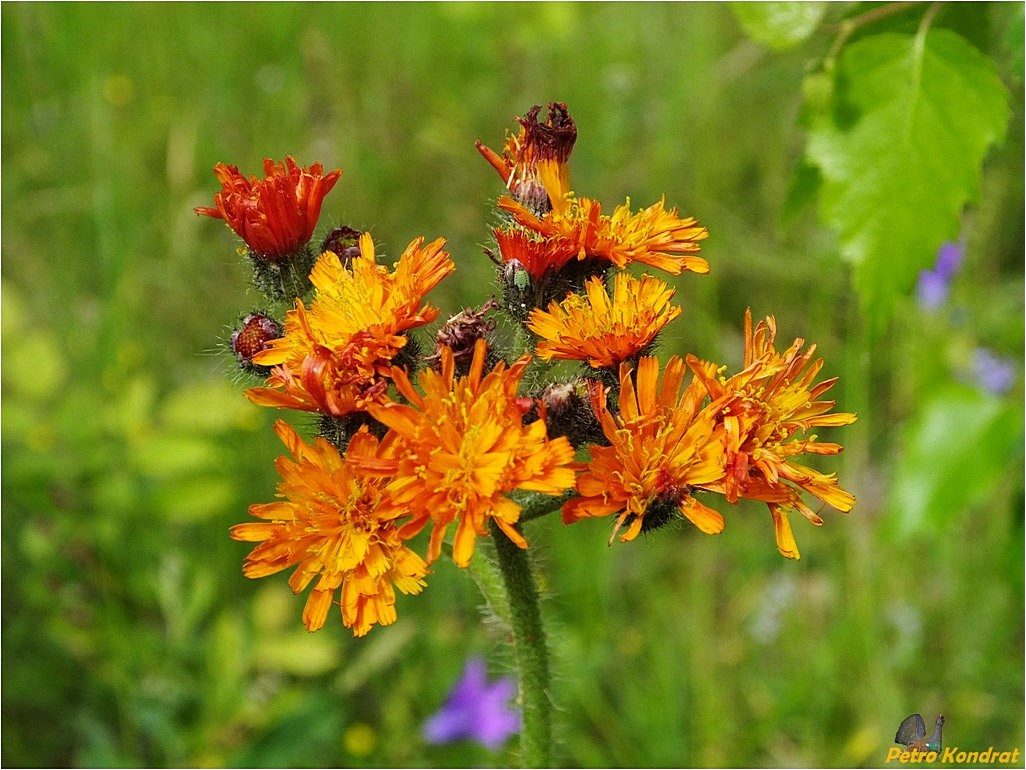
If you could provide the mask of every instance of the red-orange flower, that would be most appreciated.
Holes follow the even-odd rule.
[[[706,534],[717,534],[724,529],[723,515],[699,502],[691,493],[695,486],[714,482],[724,474],[723,430],[717,427],[712,414],[700,409],[707,392],[696,378],[681,392],[685,370],[683,361],[675,355],[668,361],[660,386],[658,360],[653,357],[640,358],[635,380],[627,363],[620,366],[619,414],[614,415],[607,407],[605,390],[600,386],[593,387],[593,407],[610,446],[590,446],[591,459],[576,485],[580,496],[570,500],[563,506],[563,521],[568,524],[586,517],[618,516],[613,535],[625,526],[621,541],[633,540],[639,532],[665,522],[676,510]]]
[[[483,372],[487,346],[483,339],[478,340],[468,376],[456,378],[453,354],[446,348],[441,349],[441,371],[423,370],[418,379],[423,395],[415,390],[405,372],[396,367],[391,375],[396,387],[408,404],[390,403],[368,404],[370,414],[398,434],[393,459],[377,461],[375,468],[393,477],[387,490],[397,505],[408,510],[412,520],[402,528],[403,536],[412,536],[430,522],[434,525],[426,558],[429,563],[437,559],[448,525],[457,523],[452,555],[456,564],[465,568],[473,555],[476,536],[489,534],[486,525],[491,518],[513,542],[526,549],[527,543],[515,527],[521,507],[506,495],[517,489],[556,495],[574,486],[573,448],[565,436],[549,440],[543,418],[524,426],[524,415],[531,407],[529,400],[518,396],[518,387],[531,356],[524,356],[508,368],[502,361],[487,375]]]
[[[611,298],[601,278],[595,276],[586,282],[586,296],[571,293],[560,303],[551,303],[547,311],[536,309],[531,312],[528,327],[543,339],[537,344],[536,353],[542,359],[586,360],[594,368],[615,367],[640,353],[650,344],[661,329],[681,313],[680,308],[669,304],[675,291],[664,282],[647,274],[638,279],[626,272],[617,272]]]
[[[342,174],[340,169],[323,176],[323,166],[318,162],[307,168],[298,166],[292,156],[287,156],[284,163],[277,163],[269,159],[264,160],[265,179],[240,174],[237,166],[219,163],[213,169],[223,188],[214,196],[215,207],[196,207],[196,213],[224,220],[255,254],[269,261],[277,261],[286,258],[308,243],[317,224],[323,200]]]
[[[789,558],[800,558],[787,517],[788,510],[795,509],[817,526],[824,520],[802,501],[799,490],[804,490],[842,512],[850,511],[856,499],[838,485],[836,474],[825,474],[793,461],[800,454],[834,455],[842,451],[840,444],[817,441],[816,435],[805,435],[811,428],[848,425],[856,420],[854,413],[829,413],[836,402],[819,398],[837,382],[836,378],[813,384],[824,362],[812,359],[816,345],[801,353],[805,341],[799,337],[783,354],[775,350],[776,323],[771,315],[753,329],[750,309],[746,312],[744,370],[728,378],[718,374],[719,367],[689,355],[687,363],[711,395],[716,422],[724,426],[726,471],[722,479],[701,486],[723,494],[732,503],[741,498],[765,501],[772,513],[779,552]]]
[[[347,269],[333,251],[322,254],[309,276],[317,292],[309,310],[299,299],[295,309],[286,314],[283,338],[269,342],[267,348],[253,357],[255,364],[273,367],[266,387],[250,388],[245,395],[257,405],[325,412],[339,417],[364,408],[367,401],[383,397],[394,359],[407,344],[406,331],[434,321],[439,310],[422,302],[426,294],[455,269],[441,238],[425,246],[422,238],[415,239],[401,255],[392,273],[377,264],[372,236],[364,232],[360,240],[360,254]]]
[[[250,506],[249,513],[262,521],[234,525],[229,532],[234,540],[261,543],[247,556],[243,574],[256,579],[297,565],[288,582],[296,595],[316,580],[303,612],[303,622],[310,632],[322,627],[335,596],[340,594],[341,621],[359,637],[367,633],[374,624],[387,625],[396,621],[395,588],[406,594],[417,594],[425,585],[426,566],[422,559],[404,544],[404,538],[394,518],[395,506],[388,501],[385,489],[388,479],[363,471],[360,460],[391,456],[391,439],[381,441],[364,430],[353,436],[343,460],[335,446],[320,437],[312,445],[304,442],[289,425],[279,419],[274,428],[294,458],[279,457],[276,464],[283,481],[278,486],[280,501]]]
[[[577,257],[579,252],[572,242],[559,238],[544,238],[523,228],[495,228],[494,231],[500,255],[505,265],[520,265],[536,281],[543,279],[547,273],[560,271],[566,264]]]

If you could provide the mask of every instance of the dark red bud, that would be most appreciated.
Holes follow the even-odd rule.
[[[336,254],[344,267],[348,268],[354,259],[360,256],[359,240],[363,232],[347,226],[343,226],[334,229],[327,234],[322,245],[322,252],[330,251]]]
[[[232,332],[230,340],[231,348],[241,367],[263,373],[268,369],[253,363],[253,357],[266,348],[268,342],[281,337],[282,331],[280,324],[272,318],[262,313],[256,312],[242,318],[241,327]]]

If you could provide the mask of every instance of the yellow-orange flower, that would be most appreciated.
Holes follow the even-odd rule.
[[[704,533],[717,534],[725,528],[722,515],[698,501],[692,494],[694,486],[716,482],[724,473],[723,437],[711,414],[700,409],[707,392],[696,378],[682,391],[685,363],[676,355],[667,362],[660,386],[658,360],[653,357],[640,358],[635,380],[627,363],[620,366],[619,414],[614,415],[607,407],[605,390],[600,386],[593,387],[593,407],[610,446],[590,446],[591,459],[576,485],[580,495],[563,505],[563,523],[572,523],[586,517],[618,516],[614,534],[626,526],[621,541],[633,540],[642,530],[662,523],[677,510]]]
[[[439,310],[422,302],[425,295],[455,268],[440,238],[423,247],[423,238],[414,239],[401,256],[392,273],[377,264],[372,238],[365,232],[360,239],[360,254],[347,270],[334,252],[322,253],[309,276],[317,292],[309,310],[297,299],[296,308],[286,314],[283,338],[269,342],[267,348],[253,357],[255,364],[273,367],[264,387],[248,389],[246,396],[257,405],[326,412],[338,417],[364,408],[367,401],[381,398],[386,390],[393,359],[406,344],[405,332],[435,320]]]
[[[506,495],[516,489],[556,495],[574,486],[573,448],[564,436],[549,440],[543,418],[524,426],[523,417],[531,407],[530,400],[518,396],[518,386],[531,357],[524,356],[508,368],[500,361],[488,375],[483,373],[487,346],[484,340],[478,340],[468,376],[456,378],[452,352],[442,347],[440,373],[430,369],[421,372],[418,379],[423,395],[416,391],[404,371],[394,367],[391,379],[408,404],[388,403],[368,405],[368,412],[398,435],[393,459],[377,461],[376,469],[394,477],[387,489],[397,505],[408,510],[412,518],[403,528],[403,536],[412,536],[431,521],[433,527],[426,560],[430,563],[438,557],[447,526],[457,523],[453,546],[453,560],[465,568],[473,555],[476,535],[486,535],[490,518],[519,546],[526,549],[527,543],[515,527],[521,507]]]
[[[625,272],[618,272],[615,277],[612,298],[600,277],[593,277],[586,282],[586,296],[571,293],[560,303],[551,303],[547,311],[533,309],[528,321],[529,328],[544,339],[537,344],[536,353],[542,359],[586,360],[594,368],[616,367],[621,363],[636,356],[650,344],[661,329],[680,314],[680,308],[669,303],[676,291],[659,279],[648,275],[637,278]]]
[[[802,501],[798,489],[805,490],[843,513],[852,509],[856,498],[839,486],[836,474],[825,474],[793,461],[800,454],[832,455],[843,451],[839,444],[817,441],[816,435],[805,435],[811,428],[848,425],[856,420],[854,413],[829,413],[836,402],[819,398],[836,383],[836,378],[813,384],[823,365],[822,359],[812,360],[815,344],[802,354],[804,340],[799,338],[782,354],[775,350],[776,323],[771,315],[753,329],[750,309],[746,312],[744,370],[728,378],[719,374],[717,365],[688,356],[688,364],[714,400],[715,420],[724,427],[726,472],[721,480],[703,487],[723,494],[732,503],[741,498],[765,501],[772,513],[779,551],[788,558],[800,558],[787,517],[788,510],[796,509],[816,526],[823,520]]]
[[[417,594],[425,585],[426,566],[422,559],[406,546],[384,489],[388,479],[366,473],[358,461],[390,455],[390,439],[381,442],[364,430],[353,436],[343,460],[335,446],[320,437],[312,445],[304,442],[289,425],[279,419],[274,428],[294,458],[279,457],[276,464],[283,481],[278,486],[280,501],[250,506],[249,513],[262,521],[234,525],[229,532],[234,540],[261,543],[247,556],[243,574],[255,579],[298,565],[288,582],[296,595],[316,579],[303,611],[303,622],[310,632],[322,627],[336,595],[340,595],[341,621],[359,637],[367,633],[374,624],[387,625],[395,622],[395,588],[406,594]]]
[[[292,156],[287,156],[284,163],[277,163],[268,158],[264,160],[265,179],[240,174],[237,166],[219,163],[213,169],[223,189],[215,195],[215,207],[195,207],[197,214],[223,219],[254,253],[270,261],[277,261],[290,255],[309,241],[317,224],[323,200],[343,173],[340,169],[323,176],[323,166],[318,162],[307,168],[298,166]]]
[[[636,213],[631,213],[630,200],[615,209],[611,217],[603,215],[600,203],[584,197],[578,198],[570,192],[565,176],[553,172],[551,164],[541,164],[541,176],[553,208],[542,216],[507,195],[498,200],[499,207],[509,212],[518,224],[537,234],[550,244],[552,261],[593,258],[605,260],[620,269],[635,261],[676,275],[684,271],[707,273],[710,267],[705,259],[696,255],[700,250],[699,242],[707,237],[708,231],[692,217],[680,218],[675,208],[666,211],[664,200]]]

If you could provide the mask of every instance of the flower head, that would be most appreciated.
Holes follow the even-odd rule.
[[[297,565],[288,583],[297,595],[316,579],[303,613],[303,621],[309,632],[323,627],[330,606],[339,593],[343,624],[361,637],[375,624],[386,625],[395,622],[395,588],[409,595],[421,592],[427,570],[423,560],[405,545],[384,490],[387,480],[364,472],[357,460],[390,455],[389,441],[380,442],[366,431],[354,435],[343,459],[334,445],[319,437],[313,445],[305,443],[289,425],[279,419],[274,428],[295,459],[279,457],[276,464],[282,479],[278,491],[283,500],[250,506],[249,513],[262,521],[234,525],[229,532],[234,540],[261,543],[247,556],[243,574],[256,579]]]
[[[620,366],[619,414],[615,415],[607,407],[605,390],[599,386],[593,388],[593,407],[610,446],[590,446],[591,458],[577,485],[579,496],[564,504],[563,521],[568,524],[586,517],[618,516],[614,534],[626,526],[621,541],[633,540],[640,532],[666,522],[676,510],[706,534],[717,534],[725,528],[722,516],[693,497],[693,487],[714,482],[724,475],[722,429],[718,429],[711,413],[700,409],[707,392],[696,378],[682,391],[685,369],[683,360],[675,356],[668,360],[660,386],[657,358],[641,357],[634,378],[627,363]]]
[[[578,256],[579,250],[575,248],[573,243],[559,238],[544,238],[533,232],[519,228],[501,227],[494,230],[496,241],[504,266],[519,266],[535,281],[540,281],[551,275],[562,271],[564,267]]]
[[[487,535],[486,524],[490,518],[520,547],[527,548],[526,542],[515,528],[521,507],[506,495],[517,489],[556,495],[574,486],[573,449],[565,437],[549,440],[543,419],[524,425],[524,415],[533,404],[518,395],[518,386],[531,357],[524,356],[508,368],[500,361],[488,375],[483,372],[487,346],[483,339],[478,341],[468,376],[457,377],[452,352],[442,348],[441,371],[425,370],[418,376],[423,395],[415,390],[404,370],[393,368],[392,380],[407,403],[368,403],[369,414],[398,434],[394,459],[378,462],[376,468],[395,477],[387,488],[396,504],[409,510],[412,518],[403,531],[411,536],[431,522],[433,526],[427,557],[429,564],[438,557],[446,530],[451,523],[457,523],[452,559],[461,567],[467,566],[473,553],[476,535]]]
[[[456,684],[442,708],[426,721],[423,727],[423,734],[427,741],[437,744],[448,743],[463,739],[476,741],[491,749],[498,749],[509,738],[521,729],[520,713],[508,705],[516,690],[514,682],[509,678],[501,677],[488,684],[486,666],[483,659],[475,657],[468,660],[461,678]]]
[[[528,322],[529,328],[544,339],[537,344],[537,355],[543,359],[586,360],[594,368],[612,368],[636,356],[650,344],[661,329],[680,314],[680,308],[669,304],[675,291],[661,280],[647,275],[639,279],[625,272],[617,272],[611,298],[600,277],[590,278],[586,284],[586,296],[571,293],[560,303],[551,303],[547,311],[533,309]]]
[[[364,409],[367,401],[380,398],[385,392],[393,361],[407,343],[404,333],[435,320],[438,310],[422,302],[425,295],[455,268],[440,238],[424,247],[422,237],[409,244],[391,273],[377,264],[371,236],[365,232],[360,239],[360,254],[347,269],[333,251],[323,253],[309,276],[317,292],[309,310],[297,299],[296,308],[286,314],[283,337],[268,343],[267,349],[253,357],[256,364],[273,367],[265,387],[251,389],[245,394],[255,404],[323,412],[337,416]]]
[[[566,180],[550,173],[541,175],[553,209],[541,216],[506,195],[498,200],[499,207],[509,212],[516,223],[539,236],[545,243],[544,260],[554,265],[563,264],[574,258],[600,260],[620,268],[636,262],[674,274],[686,271],[708,273],[708,261],[696,255],[700,250],[699,242],[707,237],[708,231],[692,217],[680,218],[676,209],[666,210],[664,200],[636,213],[631,213],[630,200],[615,209],[611,216],[603,215],[600,203],[584,197],[578,198],[569,190]]]
[[[214,196],[215,207],[196,207],[196,213],[224,220],[255,255],[273,262],[286,258],[308,243],[316,226],[323,200],[343,173],[340,169],[323,176],[323,166],[318,162],[307,168],[298,166],[292,156],[287,156],[282,164],[268,159],[264,161],[265,179],[240,174],[237,166],[218,163],[213,169],[223,189]]]
[[[520,133],[514,137],[507,132],[504,150],[501,156],[478,141],[475,146],[500,175],[514,199],[534,210],[543,213],[551,208],[546,187],[542,180],[543,174],[553,174],[562,179],[565,185],[568,174],[567,163],[577,136],[576,126],[568,111],[565,103],[550,103],[547,120],[543,123],[537,119],[541,106],[534,106],[525,118],[517,118],[521,125]]]
[[[741,498],[766,501],[773,517],[779,552],[790,558],[800,558],[787,517],[788,510],[796,509],[814,524],[821,525],[823,520],[802,501],[798,490],[804,490],[840,511],[848,512],[856,502],[852,495],[838,486],[836,475],[822,473],[793,460],[799,454],[833,455],[843,450],[839,444],[817,441],[816,435],[805,435],[811,428],[851,424],[857,417],[851,413],[829,413],[835,403],[819,398],[836,383],[836,378],[813,384],[824,362],[820,359],[813,361],[815,344],[802,354],[804,340],[799,338],[783,353],[776,352],[774,345],[776,326],[772,315],[753,328],[750,310],[746,312],[744,370],[728,378],[718,374],[718,367],[689,355],[688,364],[714,401],[707,409],[724,430],[726,471],[722,479],[701,486],[723,494],[732,503]]]

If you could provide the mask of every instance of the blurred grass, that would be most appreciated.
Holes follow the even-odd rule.
[[[480,623],[480,597],[466,574],[439,562],[424,595],[399,601],[400,622],[357,641],[338,625],[308,636],[283,576],[252,582],[239,574],[246,549],[225,534],[253,502],[271,500],[274,486],[272,416],[247,404],[217,348],[227,329],[256,301],[228,230],[191,212],[217,190],[211,167],[223,160],[255,174],[263,157],[320,161],[345,173],[326,203],[321,224],[367,227],[392,258],[415,236],[447,236],[459,271],[431,296],[444,313],[484,300],[493,283],[492,266],[481,253],[499,184],[472,146],[475,138],[497,148],[515,116],[554,99],[568,102],[580,132],[571,167],[574,189],[607,203],[667,201],[709,226],[710,276],[673,278],[685,315],[667,333],[663,350],[740,363],[742,313],[776,314],[783,343],[799,335],[818,343],[841,410],[859,411],[860,421],[837,437],[848,449],[833,469],[860,500],[851,516],[832,515],[821,529],[794,524],[803,559],[786,563],[775,551],[768,514],[755,508],[733,512],[724,535],[711,540],[680,528],[607,549],[605,523],[533,522],[526,533],[540,561],[556,662],[558,762],[570,766],[871,766],[880,764],[904,715],[946,713],[945,742],[969,749],[1023,745],[1023,537],[1021,381],[1006,400],[984,401],[1009,429],[966,449],[950,427],[943,439],[999,471],[966,478],[957,504],[904,531],[890,502],[896,469],[917,473],[905,453],[918,412],[951,383],[971,344],[981,342],[1022,360],[1022,72],[1017,70],[1010,139],[988,164],[980,206],[968,217],[969,257],[947,316],[924,316],[910,299],[906,320],[873,348],[867,347],[845,269],[811,208],[778,226],[802,150],[801,87],[805,64],[832,41],[823,35],[797,51],[775,54],[744,38],[727,6],[714,4],[35,4],[3,6],[3,716],[4,765],[482,766],[511,760],[473,746],[427,747],[418,735],[421,722],[440,705],[470,652],[484,651],[496,673],[511,665],[501,630]]]

